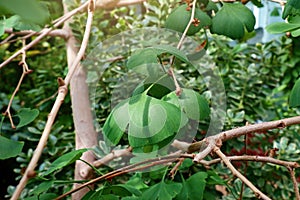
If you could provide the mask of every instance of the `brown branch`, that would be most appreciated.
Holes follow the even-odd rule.
[[[60,196],[55,199],[58,200],[63,198],[89,185],[105,179],[111,179],[117,176],[131,172],[136,171],[147,169],[147,168],[163,164],[166,164],[174,162],[179,160],[181,158],[177,155],[170,155],[172,156],[168,156],[156,158],[144,161],[127,166],[124,167],[113,171],[89,181],[81,185],[77,188],[75,188]]]
[[[99,8],[111,9],[117,7],[127,6],[141,3],[146,2],[146,0],[108,0],[104,1],[98,1],[96,2],[96,6],[97,10]]]
[[[73,75],[76,70],[79,63],[84,54],[85,50],[87,46],[89,35],[91,28],[91,23],[93,16],[93,12],[94,10],[92,6],[89,6],[87,23],[85,32],[81,46],[78,54],[72,65],[71,69],[69,70],[63,85],[60,85],[58,95],[49,115],[44,130],[40,139],[38,145],[28,166],[13,195],[11,199],[13,200],[17,200],[19,197],[27,182],[30,177],[29,174],[33,173],[39,159],[46,144],[53,124],[59,110],[63,102],[68,90],[68,86]],[[90,5],[94,5],[93,0],[86,2]]]
[[[296,179],[295,174],[294,168],[293,168],[289,166],[287,168],[290,173],[290,175],[292,179],[294,189],[296,197],[297,200],[300,200],[300,196],[299,191],[298,183]]]
[[[99,167],[108,163],[116,158],[121,157],[127,156],[131,156],[132,155],[131,153],[132,149],[130,146],[129,148],[117,150],[113,151],[110,153],[106,155],[102,158],[94,162],[93,165],[94,166],[97,168],[99,168]]]
[[[0,65],[0,69],[6,65],[10,62],[20,54],[24,51],[26,51],[35,45],[49,33],[54,29],[52,28],[56,28],[63,24],[64,22],[77,13],[81,11],[86,8],[89,3],[89,1],[87,1],[79,7],[71,11],[62,17],[57,20],[55,20],[52,26],[53,27],[43,29],[37,37],[32,41],[21,49],[16,52],[2,63]]]
[[[297,168],[299,168],[300,166],[297,162],[292,162],[279,160],[268,156],[256,156],[245,155],[241,156],[227,156],[227,158],[231,161],[250,161],[259,162],[270,163],[286,167]],[[219,158],[211,160],[210,161],[202,160],[199,163],[205,166],[210,166],[221,162],[222,160]]]
[[[237,177],[243,182],[254,192],[256,197],[260,199],[268,200],[272,200],[270,198],[263,193],[255,186],[244,176],[237,170],[236,169],[231,163],[228,157],[222,153],[219,147],[215,147],[214,150],[214,151],[220,158],[231,171],[233,175]]]
[[[23,71],[18,83],[10,99],[9,103],[5,112],[4,111],[4,115],[7,115],[10,121],[11,125],[11,126],[14,130],[16,128],[13,122],[12,117],[10,111],[13,100],[15,96],[19,90],[21,85],[23,81],[25,76],[33,71],[31,69],[30,71],[26,62],[26,52],[24,51],[22,51],[22,59],[19,65],[22,65]],[[25,40],[22,41],[24,47],[25,45],[26,47]]]
[[[287,118],[279,120],[267,122],[264,122],[256,124],[249,125],[222,132],[216,135],[210,136],[201,141],[196,142],[191,144],[187,147],[188,151],[187,152],[191,153],[199,150],[202,148],[204,141],[208,144],[213,143],[213,141],[216,141],[220,139],[222,142],[229,140],[233,138],[239,137],[246,134],[258,132],[265,132],[265,131],[279,128],[280,129],[293,125],[300,124],[300,116],[296,116],[296,117]],[[185,143],[181,146],[184,146],[184,151],[186,148],[187,144]],[[179,143],[181,142],[177,141],[177,146],[180,147]],[[195,160],[195,162],[199,161],[200,160]],[[210,144],[213,145],[215,144]]]
[[[36,32],[31,30],[18,31],[18,32],[13,31],[13,29],[6,29],[5,32],[6,33],[17,35],[29,35],[30,33],[30,36],[35,35],[39,35],[43,33],[44,31],[45,33],[45,29],[41,30],[40,32]],[[68,31],[67,33],[65,30],[61,29],[54,29],[56,30],[52,30],[45,35],[47,36],[56,37],[60,37],[66,39],[69,37]],[[11,42],[13,41],[8,41]]]

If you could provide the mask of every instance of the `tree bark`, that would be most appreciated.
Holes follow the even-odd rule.
[[[75,131],[75,145],[76,149],[89,148],[97,145],[97,134],[94,128],[93,120],[93,116],[91,112],[91,106],[89,98],[89,93],[88,86],[86,83],[86,74],[82,67],[81,66],[77,72],[74,75],[70,83],[70,91],[72,107],[73,118]],[[66,41],[67,58],[68,62],[68,66],[72,66],[71,65],[78,51],[76,47],[77,42],[68,23],[65,23],[64,28],[62,28],[70,34]],[[82,180],[91,179],[94,175],[88,172],[92,171],[89,166],[81,161],[76,161],[74,173],[74,180]],[[95,157],[91,151],[87,151],[82,155],[81,159],[89,163],[93,163],[95,161]],[[89,188],[85,188],[77,192],[72,195],[72,199],[77,200],[81,199],[89,190]],[[65,13],[67,12],[66,5],[64,5],[65,9]],[[74,184],[74,188],[78,186],[78,184]]]

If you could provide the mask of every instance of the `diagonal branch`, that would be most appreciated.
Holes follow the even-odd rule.
[[[215,147],[214,150],[214,151],[220,158],[231,171],[233,175],[238,177],[240,179],[254,192],[256,197],[260,199],[268,200],[272,200],[270,198],[263,193],[255,186],[244,176],[237,170],[236,169],[231,163],[228,157],[222,153],[222,152],[219,147]]]
[[[38,145],[28,166],[13,195],[11,199],[16,200],[18,199],[32,173],[33,173],[39,159],[46,144],[53,124],[59,110],[63,102],[68,90],[68,86],[72,77],[78,66],[80,61],[84,54],[88,41],[90,33],[94,10],[94,0],[88,1],[89,6],[88,15],[85,32],[82,43],[80,47],[79,53],[77,54],[76,58],[72,64],[71,68],[68,73],[64,81],[60,79],[60,85],[58,95],[50,113],[43,132],[38,144]]]

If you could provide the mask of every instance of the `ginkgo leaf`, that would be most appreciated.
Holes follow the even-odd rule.
[[[134,52],[128,60],[127,63],[127,68],[132,69],[139,66],[143,65],[148,64],[158,63],[158,56],[159,56],[164,53],[168,53],[175,56],[177,58],[183,62],[190,64],[190,62],[186,55],[180,50],[175,47],[168,45],[157,45],[150,47]]]
[[[300,15],[300,1],[298,0],[288,0],[284,7],[284,10],[282,14],[282,18],[285,19],[289,16],[292,15],[290,16],[296,15]]]
[[[223,3],[222,7],[216,14],[213,18],[212,21],[212,25],[211,29],[212,33],[214,33],[224,35],[229,37],[233,39],[239,39],[243,37],[245,33],[245,29],[249,32],[253,31],[254,29],[255,22],[255,18],[251,10],[242,4],[237,2],[238,3]]]
[[[143,193],[141,199],[144,200],[158,200],[162,199],[167,200],[172,200],[180,191],[182,187],[183,186],[179,183],[168,183],[168,184],[163,181],[152,186]]]
[[[19,128],[27,125],[33,121],[39,114],[39,110],[35,109],[25,108],[23,108],[18,111],[18,112],[15,116],[19,117],[20,121],[18,125],[17,124],[17,128]]]
[[[0,160],[2,160],[13,157],[17,156],[21,152],[24,145],[24,142],[22,142],[11,140],[7,138],[0,135]]]
[[[289,105],[292,107],[296,107],[300,106],[300,79],[298,79],[292,89],[289,100]]]
[[[164,100],[180,107],[185,114],[191,119],[196,120],[202,120],[208,117],[210,113],[210,109],[207,101],[205,98],[195,91],[190,89],[183,88],[182,91],[181,95],[179,96],[176,95],[175,92],[170,93],[163,98],[163,100]]]
[[[137,94],[119,104],[110,114],[103,127],[103,133],[106,139],[115,145],[119,142],[123,135],[127,129],[129,144],[134,148],[151,146],[150,150],[156,145],[160,146],[173,139],[181,127],[187,123],[187,116],[175,105],[162,100],[151,97],[147,95],[147,91],[140,94]]]
[[[87,151],[87,149],[78,149],[80,150],[75,150],[66,154],[63,155],[58,158],[51,164],[49,168],[46,172],[42,173],[42,176],[44,176],[48,175],[53,172],[64,167],[73,163],[81,157],[83,153]]]

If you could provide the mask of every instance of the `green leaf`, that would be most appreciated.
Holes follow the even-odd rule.
[[[19,117],[20,121],[18,125],[17,124],[17,128],[19,128],[27,125],[33,121],[35,120],[35,119],[39,114],[39,110],[35,109],[25,108],[23,108],[18,111],[18,112],[15,116]]]
[[[105,122],[105,123],[103,127],[103,133],[107,142],[110,142],[115,145],[119,142],[123,135],[129,123],[130,118],[129,117],[129,112],[128,108],[129,104],[128,105],[129,100],[125,100],[121,102],[112,110],[112,111]]]
[[[24,143],[25,142],[22,142],[14,141],[2,136],[0,136],[0,160],[2,160],[17,156],[20,152],[21,153]]]
[[[190,64],[190,62],[186,55],[181,51],[175,47],[168,45],[155,45],[157,46],[150,47],[137,51],[131,55],[127,62],[127,66],[130,70],[136,67],[148,64],[158,63],[158,56],[159,56],[164,53],[168,53],[175,56],[175,57],[184,62],[188,64]]]
[[[48,175],[53,172],[64,167],[73,163],[81,157],[83,153],[87,151],[87,149],[78,149],[80,150],[75,150],[66,154],[65,154],[61,156],[52,163],[49,168],[46,172],[42,173],[42,176],[44,176]]]
[[[266,29],[269,33],[274,34],[284,33],[290,31],[297,29],[299,29],[300,28],[300,24],[287,23],[283,22],[275,22],[277,23],[273,23],[267,26]]]
[[[207,100],[202,96],[198,93],[193,90],[189,89],[183,88],[180,96],[177,96],[175,92],[170,93],[162,99],[177,106],[181,108],[184,113],[186,113],[187,117],[194,120],[202,120],[208,117],[210,113],[210,109]]]
[[[158,63],[158,59],[157,54],[154,50],[153,48],[147,48],[136,52],[132,55],[130,57],[128,60],[127,65],[128,68],[131,69],[145,64],[154,63]]]
[[[0,11],[7,11],[13,14],[19,15],[21,18],[29,22],[42,25],[43,24],[48,20],[50,15],[48,9],[36,0],[11,0],[7,1],[0,1]]]
[[[97,190],[99,191],[93,192],[95,191],[87,193],[87,195],[82,198],[85,200],[119,200],[119,197],[115,195],[111,194],[105,195],[102,194],[102,190]]]
[[[300,79],[298,79],[292,89],[289,99],[289,105],[292,107],[296,107],[300,106]]]
[[[298,0],[288,0],[284,8],[284,10],[282,14],[282,18],[285,19],[290,15],[292,16],[295,15],[299,15],[300,13],[300,1]]]
[[[129,102],[129,106],[130,120],[128,131],[129,136],[129,142],[132,147],[144,147],[144,146],[157,144],[170,137],[175,136],[179,129],[182,119],[187,117],[181,112],[179,108],[172,104],[164,101],[153,98],[143,93],[143,94],[132,97]]]
[[[140,147],[162,145],[173,139],[182,124],[187,122],[186,115],[180,111],[180,109],[173,104],[148,96],[146,91],[141,94],[137,94],[129,99],[122,102],[112,111],[105,123],[103,129],[103,133],[106,139],[115,145],[119,142],[128,126],[128,137],[129,143],[133,148]]]
[[[213,34],[214,33],[227,36],[233,39],[238,39],[243,37],[245,33],[245,29],[249,32],[253,31],[254,29],[255,22],[255,18],[253,14],[249,8],[240,3],[223,3],[223,7],[216,13],[215,17],[213,17],[212,22],[212,26],[211,30]]]
[[[181,191],[177,197],[177,199],[186,199],[195,200],[193,199],[201,200],[203,199],[203,195],[206,184],[207,173],[203,172],[199,172],[195,174],[188,178],[187,182],[183,180],[183,187]]]
[[[38,185],[32,192],[32,194],[37,195],[41,194],[41,193],[45,192],[50,188],[52,187],[55,181],[53,180],[49,181],[45,181]]]
[[[171,200],[179,193],[182,187],[183,186],[179,183],[170,183],[168,184],[163,181],[152,186],[148,189],[142,194],[142,200],[157,200],[155,199]],[[183,199],[185,199],[184,197]]]
[[[165,25],[166,28],[177,31],[183,33],[187,26],[191,16],[191,10],[187,10],[187,6],[188,5],[184,4],[173,10],[166,20]],[[211,25],[211,18],[204,12],[197,8],[195,10],[195,18],[197,18],[200,22],[198,26],[193,25],[192,23],[187,33],[187,35],[193,35],[198,32],[201,28]]]
[[[52,200],[56,198],[57,196],[57,194],[51,193],[44,193],[46,194],[42,194],[38,196],[29,197],[24,199],[25,200],[42,200],[40,199],[45,200]]]

